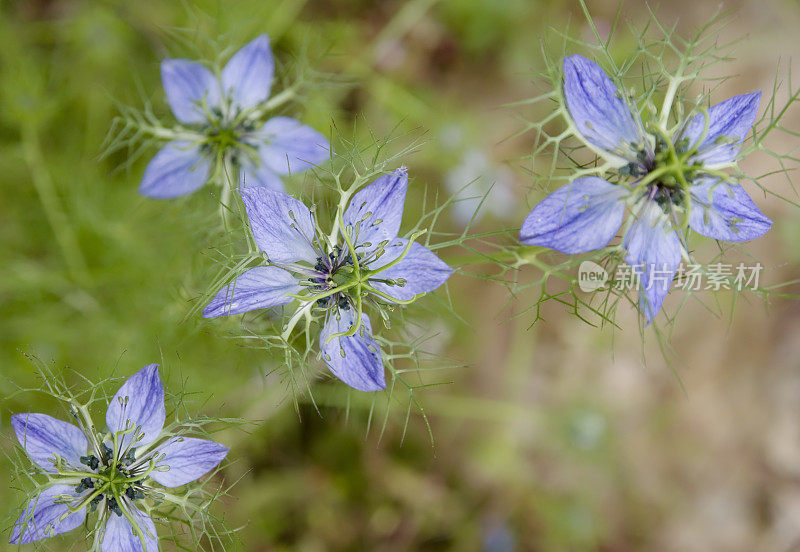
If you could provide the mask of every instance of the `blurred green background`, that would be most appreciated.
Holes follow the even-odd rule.
[[[440,328],[440,352],[466,365],[446,373],[454,383],[421,394],[436,442],[432,447],[424,423],[414,416],[403,439],[403,410],[393,413],[382,438],[357,416],[347,421],[339,408],[316,410],[301,401],[299,418],[280,378],[263,376],[273,367],[260,352],[224,335],[225,324],[207,325],[186,316],[212,262],[202,225],[216,214],[206,189],[185,200],[157,203],[135,193],[149,151],[126,172],[123,153],[97,160],[118,103],[139,107],[148,99],[169,122],[157,65],[169,55],[215,54],[208,42],[184,43],[185,38],[207,36],[235,49],[264,31],[270,35],[276,58],[287,67],[307,59],[328,77],[315,77],[296,113],[313,126],[366,133],[367,124],[380,137],[399,123],[404,130],[425,129],[428,143],[405,161],[415,179],[445,194],[479,176],[498,185],[480,230],[515,227],[539,197],[527,170],[532,137],[507,139],[523,127],[513,111],[499,106],[542,93],[534,78],[541,69],[540,43],[550,26],[591,39],[578,4],[564,0],[313,0],[161,1],[1,0],[0,19],[0,395],[37,383],[31,366],[18,349],[98,379],[160,361],[166,385],[211,396],[207,411],[265,420],[249,433],[228,430],[219,437],[233,449],[226,479],[239,482],[220,509],[248,551],[513,551],[792,551],[800,548],[800,308],[791,302],[740,301],[733,326],[690,300],[671,336],[685,393],[653,343],[642,346],[634,312],[622,306],[616,333],[590,328],[554,304],[544,308],[545,321],[528,330],[530,318],[509,316],[536,298],[523,296],[508,310],[506,288],[459,275],[449,283],[457,312],[471,324]],[[790,0],[737,0],[724,6],[738,14],[721,39],[747,35],[720,95],[770,87],[777,62],[799,52],[800,7]],[[800,259],[798,212],[778,200],[757,195],[755,200],[777,225],[751,248],[769,271],[767,284],[795,277]],[[675,0],[657,10],[663,23],[687,33],[714,13],[718,2]],[[0,462],[0,550],[14,549],[5,543],[23,500]],[[30,394],[2,402],[1,431],[10,436],[9,413],[40,410],[56,415],[52,403]],[[608,27],[618,5],[613,1],[588,2],[601,30]],[[627,1],[622,11],[634,24],[647,21],[646,4]],[[70,534],[49,544],[59,551],[75,540]],[[785,180],[764,183],[793,195]],[[443,225],[458,231],[460,218],[456,212]],[[419,215],[409,201],[406,222]],[[786,125],[799,129],[796,114]]]

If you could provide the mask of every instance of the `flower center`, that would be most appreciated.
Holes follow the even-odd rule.
[[[123,495],[131,501],[145,498],[144,488],[141,484],[142,478],[133,472],[131,466],[136,461],[135,454],[135,448],[130,448],[122,458],[117,461],[113,450],[103,443],[100,458],[92,454],[83,457],[79,460],[94,472],[83,478],[75,488],[76,493],[82,493],[88,490],[90,494],[97,493],[88,505],[93,512],[105,497],[107,509],[119,516],[124,515],[118,503]]]
[[[336,245],[333,250],[326,256],[321,256],[317,258],[314,270],[319,274],[308,279],[312,284],[311,289],[315,292],[322,292],[341,287],[351,287],[359,281],[359,275],[355,269],[352,256],[349,252],[345,252],[340,246]],[[324,308],[332,302],[344,311],[350,308],[350,302],[345,290],[317,299],[317,305]]]
[[[336,287],[344,286],[348,284],[355,283],[358,279],[352,264],[345,264],[335,271],[330,277]]]
[[[694,179],[692,174],[703,167],[690,161],[690,152],[685,151],[688,145],[683,143],[674,145],[669,142],[667,137],[656,134],[654,138],[654,144],[653,153],[649,153],[642,147],[637,149],[637,160],[630,163],[621,169],[619,173],[632,176],[638,180],[642,185],[646,185],[644,195],[647,199],[655,201],[665,213],[669,214],[676,208],[681,208],[685,206],[687,195],[685,189],[688,183]]]
[[[240,144],[242,133],[239,129],[223,127],[211,127],[208,131],[208,137],[210,142],[214,148],[221,150],[229,148],[235,148]]]
[[[255,147],[247,142],[247,136],[254,131],[256,125],[254,121],[247,119],[241,121],[237,119],[238,113],[231,119],[224,117],[219,108],[211,109],[212,118],[209,122],[201,126],[201,132],[206,136],[201,146],[201,151],[207,156],[213,157],[221,153],[226,153],[230,155],[232,163],[237,167],[240,163],[240,156],[245,155],[253,155]]]

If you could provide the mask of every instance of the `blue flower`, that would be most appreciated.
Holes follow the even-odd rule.
[[[158,548],[156,530],[147,505],[148,500],[164,500],[155,483],[165,487],[177,487],[196,480],[217,466],[227,454],[228,448],[212,441],[182,436],[162,436],[165,419],[164,392],[156,364],[151,364],[143,368],[124,383],[110,402],[106,414],[107,434],[98,436],[85,408],[76,418],[78,426],[41,414],[29,413],[12,415],[11,421],[18,440],[32,461],[48,474],[48,485],[28,505],[15,524],[10,543],[25,544],[72,530],[83,523],[89,511],[97,510],[102,552],[123,551],[157,552]]]
[[[300,303],[283,335],[288,335],[299,317],[321,312],[324,321],[319,343],[323,360],[335,376],[353,388],[364,391],[380,390],[386,386],[380,347],[373,337],[370,317],[361,309],[365,300],[393,304],[405,304],[443,284],[453,270],[425,247],[413,241],[398,237],[408,181],[406,170],[399,169],[379,178],[355,194],[338,220],[332,236],[321,234],[308,207],[284,193],[265,188],[246,188],[241,191],[255,242],[267,259],[267,265],[250,269],[216,295],[203,311],[203,317],[216,317],[284,305],[296,300]],[[340,227],[342,241],[336,244]]]
[[[270,95],[274,69],[268,36],[261,35],[236,52],[218,76],[200,63],[182,59],[165,59],[160,66],[168,103],[175,117],[186,128],[172,134],[176,137],[159,151],[146,168],[139,191],[143,195],[158,199],[170,199],[194,192],[207,181],[218,159],[237,171],[239,185],[270,187],[283,190],[281,175],[302,171],[325,160],[329,155],[330,145],[322,134],[292,118],[279,116],[260,124],[264,106]]]
[[[548,247],[569,254],[579,254],[604,248],[613,239],[629,212],[631,219],[622,242],[628,264],[637,269],[640,278],[639,305],[648,323],[656,316],[668,292],[682,257],[687,254],[685,228],[707,237],[728,241],[745,241],[760,237],[771,227],[772,221],[762,214],[741,186],[728,181],[721,170],[735,164],[742,143],[754,124],[761,95],[760,91],[736,96],[689,117],[673,129],[665,129],[654,120],[644,125],[638,112],[598,65],[577,54],[564,59],[564,97],[574,131],[593,150],[617,170],[620,181],[614,184],[595,176],[580,177],[549,195],[531,211],[521,227],[520,240],[523,244]]]

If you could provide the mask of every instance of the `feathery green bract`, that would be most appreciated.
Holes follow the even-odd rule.
[[[546,115],[536,122],[528,122],[522,134],[533,138],[531,171],[536,185],[549,190],[570,183],[576,186],[593,178],[616,185],[608,190],[630,188],[628,204],[633,213],[623,225],[623,235],[637,220],[637,192],[655,184],[675,191],[666,210],[670,225],[682,239],[690,225],[704,225],[691,210],[690,184],[714,180],[739,191],[741,183],[770,194],[768,183],[770,175],[788,175],[787,164],[798,161],[793,151],[779,152],[773,150],[771,134],[793,135],[781,124],[785,112],[800,96],[789,79],[787,92],[776,85],[762,105],[752,131],[737,130],[745,141],[735,159],[751,161],[748,157],[762,152],[778,163],[774,171],[749,177],[737,163],[726,158],[723,163],[698,161],[692,150],[683,155],[681,150],[693,145],[681,135],[692,131],[690,121],[703,140],[709,124],[708,105],[721,102],[719,90],[723,83],[734,86],[735,79],[716,76],[730,60],[736,43],[720,44],[717,37],[730,18],[721,14],[699,28],[690,39],[682,39],[672,28],[664,26],[652,10],[649,22],[637,28],[618,13],[606,37],[601,36],[586,5],[582,3],[585,18],[597,42],[592,44],[573,39],[569,33],[553,32],[561,38],[557,53],[544,48],[551,91],[515,106]],[[542,276],[517,283],[516,294],[530,288],[541,290],[539,300],[526,310],[537,320],[543,302],[553,298],[567,305],[573,313],[593,324],[614,324],[620,299],[634,300],[628,291],[635,286],[650,293],[651,279],[640,280],[625,261],[627,240],[602,247],[588,256],[571,256],[551,267],[549,263],[559,259],[542,247],[520,249],[518,266],[531,266],[540,272]],[[576,120],[569,108],[562,65],[571,59],[583,59],[575,53],[586,54],[601,64],[617,89],[617,97],[633,115],[637,125],[652,138],[645,149],[655,148],[656,155],[643,173],[603,150],[596,138],[586,139],[587,132],[600,136],[603,120]],[[701,289],[732,290],[732,298],[745,291],[767,298],[783,295],[781,289],[789,283],[767,283],[757,256],[742,259],[741,245],[718,241],[720,251],[710,256],[692,241],[680,245],[684,263],[675,283],[703,302],[705,296],[695,294],[695,286],[687,286],[688,276],[704,279]],[[641,290],[639,302],[644,322],[654,318],[663,296],[650,309]],[[751,239],[763,233],[771,222],[755,210],[761,231],[727,239]],[[592,269],[601,280],[587,290],[581,280]],[[635,47],[624,52],[615,45],[627,43],[632,34]],[[587,81],[587,93],[592,94],[592,86],[601,86],[600,81]],[[678,310],[667,309],[670,324],[675,320]],[[528,220],[529,233],[536,230],[536,222]],[[583,252],[597,247],[570,247]],[[710,146],[725,149],[727,142]],[[586,234],[606,231],[597,227]],[[756,209],[747,196],[748,209]],[[721,307],[710,305],[712,313]],[[667,144],[672,150],[667,160]],[[609,212],[607,217],[623,216]],[[537,243],[538,237],[527,241]]]

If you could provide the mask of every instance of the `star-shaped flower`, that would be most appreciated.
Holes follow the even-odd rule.
[[[174,139],[162,147],[146,168],[139,191],[142,195],[158,199],[170,199],[197,191],[209,178],[217,162],[236,171],[240,185],[269,187],[283,190],[281,175],[299,172],[323,161],[329,156],[330,145],[322,134],[292,118],[279,116],[261,123],[264,105],[270,97],[274,66],[267,35],[261,35],[235,53],[218,76],[200,63],[182,59],[165,59],[161,65],[162,79],[168,103],[177,120],[185,127],[174,133]]]
[[[639,305],[649,324],[659,311],[686,249],[686,225],[698,234],[723,241],[745,241],[760,237],[771,227],[771,220],[762,214],[742,187],[720,170],[735,164],[743,141],[754,124],[761,95],[760,91],[736,96],[690,116],[673,129],[666,129],[653,120],[644,125],[638,112],[597,64],[577,54],[564,59],[564,95],[572,126],[584,142],[616,169],[621,182],[614,184],[596,176],[580,177],[549,195],[531,211],[521,227],[520,240],[523,244],[549,247],[568,254],[578,254],[605,248],[623,224],[627,206],[632,218],[623,239],[627,263],[638,270],[640,278]]]
[[[319,232],[311,211],[301,202],[283,193],[264,188],[246,188],[241,191],[255,242],[267,259],[267,265],[250,269],[216,295],[203,311],[203,317],[217,317],[287,304],[297,299],[299,305],[288,326],[289,332],[300,316],[316,312],[325,316],[319,343],[323,359],[334,375],[353,388],[364,391],[380,390],[386,386],[380,348],[373,337],[370,318],[363,310],[364,302],[405,304],[443,284],[453,271],[431,251],[414,241],[398,237],[408,181],[406,170],[399,169],[381,177],[353,195],[336,226],[341,229],[342,243],[332,243],[331,238]]]
[[[98,511],[98,528],[102,534],[102,552],[157,552],[158,548],[155,526],[149,514],[149,501],[164,499],[158,487],[178,487],[196,480],[217,466],[227,454],[228,448],[215,442],[196,438],[162,434],[165,420],[164,393],[156,364],[151,364],[143,368],[124,383],[109,403],[106,415],[107,434],[98,436],[90,417],[76,417],[78,426],[38,413],[17,414],[10,418],[18,440],[32,461],[49,475],[49,484],[28,505],[15,524],[10,542],[14,544],[26,544],[75,529],[83,523],[89,511]]]

